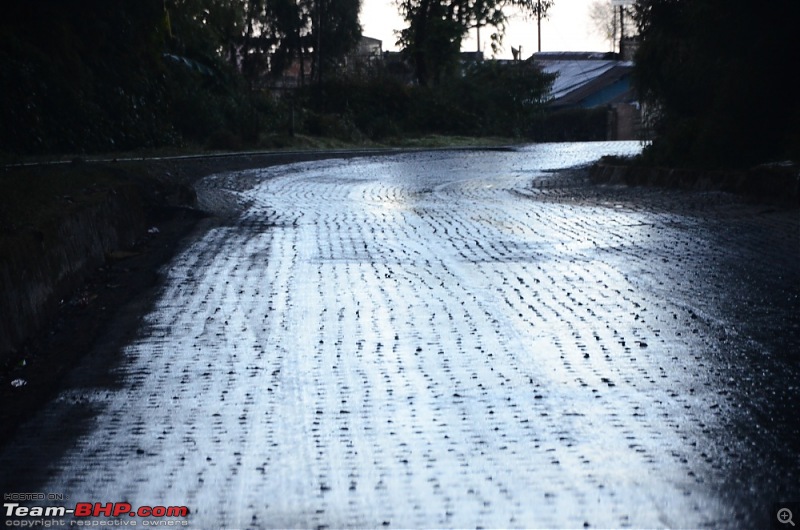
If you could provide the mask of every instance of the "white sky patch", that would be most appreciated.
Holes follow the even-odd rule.
[[[610,51],[610,44],[603,39],[594,28],[589,18],[589,7],[594,0],[557,0],[550,12],[548,19],[542,21],[542,51]],[[395,31],[403,28],[405,24],[393,0],[362,0],[361,21],[365,35],[382,40],[384,50],[397,50]],[[496,58],[511,59],[511,47],[522,47],[523,57],[528,57],[537,50],[536,21],[526,17],[520,13],[509,11],[510,21],[501,49]],[[481,46],[487,57],[491,57],[491,50],[488,30],[481,33]],[[473,51],[478,49],[474,30],[463,44],[463,51]]]

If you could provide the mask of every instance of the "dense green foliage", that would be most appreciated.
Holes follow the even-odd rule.
[[[655,123],[656,140],[645,154],[648,161],[659,164],[697,166],[722,166],[747,165],[791,157],[797,160],[800,153],[800,100],[797,96],[795,80],[797,25],[800,20],[800,3],[796,0],[771,0],[764,2],[749,0],[638,0],[636,14],[641,43],[636,60],[636,78],[639,91]]]
[[[518,62],[503,64],[489,61],[472,65],[465,72],[463,76],[450,82],[446,92],[451,99],[468,114],[475,117],[474,121],[480,129],[490,134],[520,137],[529,135],[531,126],[543,110],[550,87],[556,76],[541,72],[529,62]]]
[[[343,67],[342,57],[353,48],[361,31],[357,19],[360,0],[85,0],[80,6],[60,0],[41,0],[31,3],[13,3],[0,23],[0,76],[4,97],[0,102],[0,153],[7,155],[107,152],[183,146],[229,150],[290,145],[294,134],[329,137],[351,142],[378,141],[416,135],[438,135],[529,137],[542,134],[544,100],[553,79],[527,62],[505,63],[450,64],[431,86],[409,85],[402,75],[389,74],[389,65],[359,71]],[[297,89],[271,91],[278,75],[299,59],[311,66]],[[480,13],[467,19],[485,24],[492,3],[472,3]]]
[[[4,93],[0,105],[0,139],[4,150],[21,152],[40,151],[77,151],[91,144],[99,149],[121,149],[169,141],[171,132],[160,115],[166,96],[160,64],[163,12],[159,2],[133,0],[113,2],[102,0],[85,0],[78,11],[70,2],[43,1],[15,2],[5,7],[0,29],[0,84]]]
[[[450,77],[434,87],[409,86],[389,76],[379,75],[363,78],[341,78],[333,79],[319,87],[310,87],[303,92],[304,106],[309,109],[314,133],[326,135],[343,135],[345,139],[358,139],[362,134],[374,140],[405,135],[445,134],[473,136],[529,137],[544,110],[545,100],[554,77],[543,73],[528,62],[504,63],[490,61],[466,67],[461,75]]]
[[[256,144],[271,131],[285,127],[288,118],[285,108],[262,89],[272,75],[280,75],[294,57],[305,55],[313,61],[312,80],[321,80],[322,73],[352,48],[360,34],[358,15],[360,0],[309,0],[301,2],[290,0],[85,0],[79,3],[54,0],[10,3],[0,21],[0,85],[4,97],[0,101],[0,152],[10,154],[104,152],[190,144],[227,149]]]

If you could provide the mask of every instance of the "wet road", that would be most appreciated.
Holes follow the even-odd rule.
[[[62,492],[73,502],[127,502],[133,505],[188,506],[190,528],[333,527],[768,527],[774,502],[799,500],[800,219],[797,211],[746,203],[727,195],[588,185],[580,174],[546,171],[587,162],[610,152],[637,152],[636,143],[541,145],[510,152],[448,152],[308,163],[208,177],[199,184],[200,200],[218,219],[169,266],[165,290],[110,377],[97,373],[90,357],[58,399],[24,428],[0,456],[4,491]]]

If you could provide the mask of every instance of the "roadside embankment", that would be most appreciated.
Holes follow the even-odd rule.
[[[605,158],[590,167],[589,177],[594,183],[646,186],[660,186],[701,191],[716,190],[729,192],[762,200],[800,205],[800,169],[793,165],[767,165],[741,170],[719,170],[685,169],[657,167],[646,167],[623,162],[615,158]]]
[[[147,233],[147,221],[157,208],[190,204],[193,196],[189,190],[130,168],[77,163],[64,167],[30,167],[4,171],[0,178],[0,256],[0,315],[0,360],[4,365],[13,357],[13,353],[51,319],[60,306],[65,304],[89,274],[110,258],[121,256],[120,252],[133,248]]]
[[[185,180],[161,169],[142,165],[75,162],[68,164],[40,165],[0,169],[0,385],[0,442],[25,417],[55,390],[64,374],[90,349],[103,328],[126,303],[157,282],[157,268],[173,253],[179,239],[189,231],[199,217],[192,209],[195,194]]]

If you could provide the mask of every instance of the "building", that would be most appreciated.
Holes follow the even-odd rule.
[[[540,52],[533,55],[532,61],[545,72],[558,74],[551,90],[551,106],[555,108],[570,107],[590,108],[622,102],[634,102],[636,97],[631,85],[633,62],[617,60],[616,54],[608,53],[574,52]]]
[[[354,50],[345,57],[344,64],[345,70],[349,72],[367,72],[383,63],[383,58],[382,41],[378,39],[373,38],[362,35]]]
[[[565,109],[590,109],[604,106],[608,109],[606,138],[610,140],[624,140],[639,139],[641,115],[637,96],[632,85],[633,62],[619,59],[617,54],[588,52],[539,52],[532,55],[531,60],[545,72],[557,74],[550,93],[550,105],[554,110]]]

